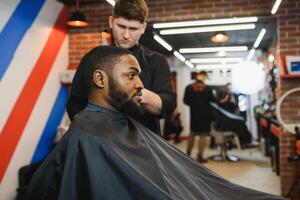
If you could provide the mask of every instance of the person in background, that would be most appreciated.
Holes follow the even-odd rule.
[[[183,102],[190,107],[190,135],[188,141],[187,150],[187,154],[190,155],[194,144],[195,136],[200,136],[199,140],[197,160],[201,162],[206,162],[207,160],[203,158],[204,149],[206,148],[207,138],[210,134],[211,127],[211,123],[213,119],[213,114],[211,110],[210,103],[211,102],[215,101],[212,91],[205,83],[208,77],[206,71],[201,71],[196,74],[196,78],[195,82],[189,85],[185,89]]]
[[[145,126],[157,134],[160,134],[159,119],[168,117],[172,113],[176,106],[176,94],[173,92],[171,82],[171,75],[168,63],[164,57],[158,53],[154,52],[139,44],[139,40],[142,34],[144,33],[147,26],[148,10],[148,6],[144,0],[117,0],[113,9],[112,16],[109,17],[109,28],[111,29],[113,45],[126,49],[132,52],[137,59],[141,67],[141,72],[140,77],[143,83],[144,87],[141,98],[141,107],[135,113],[131,112],[131,116]],[[67,111],[71,121],[77,113],[85,108],[88,102],[87,93],[87,85],[83,83],[84,76],[86,72],[84,66],[79,65],[72,83],[69,100],[67,104]],[[126,109],[130,112],[131,108],[129,107]]]
[[[232,87],[231,83],[227,83],[224,88],[218,95],[217,100],[219,105],[224,109],[232,113],[238,114],[238,101],[236,97],[232,92]]]
[[[170,117],[168,117],[165,119],[164,128],[164,139],[169,140],[169,136],[172,134],[175,134],[174,142],[177,143],[181,142],[180,141],[180,135],[183,129],[183,128],[180,117],[180,113],[176,107],[175,109]]]

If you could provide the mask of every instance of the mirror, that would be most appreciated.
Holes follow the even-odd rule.
[[[298,87],[289,90],[282,95],[278,100],[276,104],[276,115],[279,122],[284,129],[291,133],[296,134],[296,129],[299,129],[300,125],[300,108],[299,104],[300,104],[299,98],[296,97],[299,96],[300,91],[300,87]],[[283,110],[287,112],[289,114],[285,114],[284,115]]]

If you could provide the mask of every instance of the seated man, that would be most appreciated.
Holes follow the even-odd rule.
[[[95,47],[80,61],[86,68],[85,82],[89,85],[88,97],[89,103],[85,109],[76,115],[71,124],[69,130],[36,172],[31,181],[27,195],[27,199],[32,200],[48,199],[71,200],[96,200],[100,199],[115,200],[128,200],[133,199],[142,200],[151,199],[156,200],[193,199],[216,200],[226,200],[243,199],[252,200],[261,199],[268,200],[284,199],[280,197],[245,188],[229,182],[212,172],[170,145],[161,138],[125,114],[129,104],[139,106],[141,92],[143,85],[139,77],[140,69],[139,63],[129,51],[116,47]]]
[[[211,103],[211,107],[212,106],[216,124],[216,128],[223,131],[231,131],[237,134],[238,137],[242,148],[248,148],[255,147],[255,144],[252,143],[252,136],[247,127],[245,123],[244,118],[238,115],[229,112],[214,103]]]
[[[233,113],[237,113],[238,111],[238,102],[236,97],[232,92],[232,88],[231,83],[227,83],[224,88],[221,92],[219,92],[217,99],[218,104],[224,109],[228,111],[229,112]]]

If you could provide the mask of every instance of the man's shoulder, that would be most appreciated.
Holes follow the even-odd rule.
[[[150,49],[145,46],[141,45],[139,45],[139,49],[143,54],[143,55],[151,60],[152,59],[160,59],[165,60],[165,56],[160,53]]]

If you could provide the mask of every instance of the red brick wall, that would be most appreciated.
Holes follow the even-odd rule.
[[[291,55],[300,55],[300,0],[284,0],[281,5],[278,11],[278,31],[279,35],[278,48],[279,53]],[[280,142],[280,152],[281,182],[282,194],[286,195],[294,182],[299,175],[300,177],[300,163],[287,163],[287,157],[291,156],[296,154],[295,149],[295,138],[292,134],[285,132]],[[295,104],[300,105],[300,93],[298,92],[294,94],[293,93],[292,98],[288,98],[285,104],[282,108],[282,114],[284,118],[288,121],[293,121],[297,120],[299,123],[300,115],[299,110],[299,106],[295,106]],[[279,82],[279,91],[281,95],[288,90],[296,87],[300,87],[300,78],[295,78],[289,79],[285,78],[281,78]],[[300,199],[300,183],[298,183],[292,194],[292,199]],[[294,104],[294,110],[290,109]]]
[[[183,20],[198,19],[204,19],[230,17],[241,16],[268,16],[275,0],[147,0],[150,10],[149,23],[157,22]],[[97,45],[101,45],[101,32],[108,28],[107,19],[111,12],[112,6],[104,1],[100,3],[82,3],[80,9],[85,13],[90,24],[89,28],[81,29],[70,29],[70,65],[77,65],[80,59],[88,50]],[[300,55],[300,0],[283,0],[278,12],[278,53],[283,53],[296,55]],[[299,174],[300,167],[292,163],[287,163],[287,157],[295,153],[295,140],[292,134],[284,133],[280,141],[281,173],[282,193],[286,195],[297,174]],[[289,88],[300,86],[300,79],[280,79],[278,91],[280,95]],[[299,194],[293,193],[293,199],[300,199],[300,185],[299,183],[296,190]],[[288,110],[283,109],[283,113],[290,115],[292,117]],[[70,7],[71,12],[74,8]]]
[[[269,15],[272,7],[272,3],[271,0],[200,0],[147,0],[150,12],[148,22],[151,23],[156,22],[171,21],[197,19],[206,19],[227,17],[250,16],[264,16]],[[70,29],[70,64],[75,66],[83,55],[83,54],[96,45],[100,45],[101,43],[100,34],[103,30],[108,29],[107,17],[111,14],[112,6],[103,0],[103,3],[86,3],[82,2],[79,9],[84,12],[90,24],[88,28],[80,29]],[[70,13],[75,9],[72,5],[70,8]]]
[[[272,1],[268,0],[171,0],[173,1],[165,0],[156,0],[154,1],[148,0],[148,3],[150,10],[149,22],[164,21],[174,21],[181,20],[200,19],[221,18],[225,17],[248,16],[260,16],[269,15],[270,11],[272,7]]]

